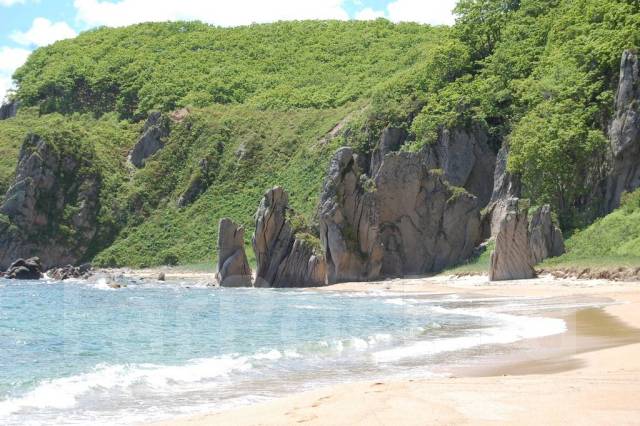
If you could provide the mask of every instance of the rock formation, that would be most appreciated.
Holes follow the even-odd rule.
[[[251,271],[244,248],[244,229],[229,219],[224,218],[219,222],[218,243],[218,267],[217,278],[220,286],[227,287],[250,287],[252,279]]]
[[[379,141],[372,153],[371,158],[371,164],[367,174],[375,175],[381,166],[385,156],[392,152],[397,152],[405,142],[407,137],[407,132],[403,129],[391,127],[387,127],[383,131]]]
[[[256,257],[257,266],[255,287],[305,287],[321,285],[325,284],[325,263],[323,258],[316,253],[311,243],[301,238],[297,238],[288,217],[290,210],[288,204],[288,194],[280,187],[275,187],[265,193],[256,214],[256,229],[253,238],[253,246]]]
[[[67,265],[62,267],[56,268],[51,269],[47,271],[47,275],[52,279],[61,281],[72,278],[79,279],[85,279],[91,276],[91,271],[92,267],[91,264],[84,264],[77,267],[71,265]]]
[[[375,208],[375,195],[364,186],[371,185],[359,164],[358,157],[351,148],[345,147],[338,150],[331,160],[321,196],[319,213],[320,223],[320,237],[326,259],[328,280],[331,283],[342,281],[360,281],[378,278],[382,267],[383,250],[379,235],[377,212]]]
[[[519,176],[511,174],[507,169],[509,147],[505,142],[499,151],[496,160],[494,175],[492,195],[483,218],[483,237],[487,238],[496,236],[499,231],[501,223],[507,212],[508,203],[511,198],[518,198],[521,194],[521,182]]]
[[[9,279],[30,280],[39,280],[42,276],[42,266],[39,257],[33,257],[28,259],[18,259],[9,266],[4,276]]]
[[[178,207],[185,207],[196,201],[208,188],[215,175],[215,172],[217,168],[217,162],[212,161],[208,158],[204,158],[199,161],[198,168],[192,176],[186,189],[180,196],[177,202]]]
[[[372,179],[362,172],[358,157],[350,148],[340,148],[332,159],[322,193],[319,213],[321,239],[327,261],[329,282],[376,279],[380,277],[399,276],[437,271],[467,258],[480,239],[480,218],[477,198],[462,189],[449,186],[441,172],[428,170],[420,153],[388,153]]]
[[[164,118],[160,112],[152,112],[149,116],[144,125],[141,136],[134,146],[129,154],[129,160],[136,168],[140,168],[144,167],[146,159],[153,155],[164,147],[164,139],[168,137],[170,132],[168,121]]]
[[[453,186],[462,187],[478,198],[479,206],[484,207],[489,203],[494,185],[494,171],[496,164],[496,156],[489,147],[487,142],[488,138],[486,132],[477,127],[471,130],[459,128],[442,128],[437,141],[425,147],[424,152],[426,164],[429,169],[437,168],[443,170],[445,179]]]
[[[533,266],[533,256],[531,252],[528,228],[527,211],[518,206],[519,200],[515,198],[510,198],[506,204],[506,213],[500,223],[499,231],[496,237],[495,248],[491,255],[491,263],[489,275],[490,281],[513,280],[534,278],[536,275]]]
[[[19,108],[19,102],[17,101],[11,101],[0,106],[0,120],[3,120],[15,117]]]
[[[549,205],[543,205],[532,214],[529,225],[529,241],[532,257],[532,263],[535,265],[550,257],[554,257],[562,255],[565,251],[564,241],[562,232],[558,226],[552,222],[551,209]]]
[[[13,259],[38,256],[46,268],[60,265],[77,263],[86,252],[96,233],[96,228],[100,179],[92,170],[89,159],[80,154],[60,151],[38,136],[32,134],[26,137],[20,152],[19,160],[14,180],[0,206],[0,268],[7,267]]]
[[[640,66],[637,54],[628,50],[623,53],[621,63],[619,81],[615,102],[615,109],[614,116],[609,129],[611,164],[611,171],[608,178],[605,200],[605,213],[609,213],[619,206],[622,193],[632,191],[640,186]]]

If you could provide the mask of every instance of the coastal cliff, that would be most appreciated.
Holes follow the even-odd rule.
[[[625,29],[637,27],[640,13],[625,2],[587,2],[599,19],[588,19],[574,2],[564,0],[548,3],[514,2],[504,9],[462,10],[454,28],[385,22],[287,22],[238,28],[217,28],[201,23],[150,23],[121,28],[100,28],[37,50],[15,74],[15,102],[3,108],[0,123],[0,191],[6,194],[2,200],[0,255],[2,269],[18,257],[40,256],[45,267],[90,261],[99,266],[146,266],[210,262],[217,257],[218,221],[226,217],[260,239],[266,230],[254,216],[266,189],[281,186],[287,193],[288,224],[297,235],[278,234],[274,241],[286,248],[279,252],[256,247],[257,270],[267,286],[310,280],[315,283],[387,277],[436,272],[467,261],[481,241],[497,235],[510,198],[528,199],[533,209],[549,205],[531,238],[545,241],[534,255],[536,262],[560,253],[560,234],[577,236],[600,216],[612,212],[638,184],[638,35]],[[249,241],[245,241],[248,262],[253,259]],[[494,26],[476,17],[491,16]],[[525,26],[533,32],[516,37]],[[566,250],[581,251],[569,242]],[[496,40],[488,46],[478,40]]]

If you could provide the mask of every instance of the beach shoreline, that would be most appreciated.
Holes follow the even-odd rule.
[[[491,283],[484,277],[453,277],[439,276],[427,278],[397,279],[366,283],[346,283],[312,289],[308,291],[389,292],[411,294],[428,292],[434,294],[471,293],[489,296],[580,297],[607,299],[617,302],[598,309],[577,310],[575,315],[566,314],[567,333],[519,342],[520,347],[513,357],[497,357],[485,360],[485,364],[457,371],[455,376],[443,378],[390,379],[384,381],[345,383],[293,395],[265,402],[212,413],[168,420],[153,424],[167,426],[200,425],[367,424],[546,424],[574,423],[587,424],[640,424],[640,408],[637,404],[640,387],[640,284],[636,282],[615,282],[604,280],[558,279],[548,275],[534,280]]]

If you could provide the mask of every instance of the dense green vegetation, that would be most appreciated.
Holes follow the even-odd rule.
[[[331,108],[340,106],[367,95],[380,82],[428,57],[431,46],[442,40],[448,30],[411,24],[394,25],[383,20],[372,22],[346,22],[332,21],[288,22],[232,28],[219,28],[196,22],[145,24],[115,29],[103,28],[86,32],[72,40],[61,41],[49,47],[37,50],[14,76],[19,85],[18,96],[29,104],[40,106],[42,112],[89,111],[99,113],[116,110],[123,118],[143,117],[153,108],[167,111],[186,106],[204,107],[213,104],[249,104],[260,109]]]
[[[459,3],[458,11],[464,14],[453,29],[469,47],[471,58],[481,58],[470,72],[441,90],[429,94],[426,103],[412,125],[418,145],[433,142],[441,125],[479,125],[488,131],[495,147],[507,142],[511,149],[509,169],[522,174],[526,195],[534,204],[551,203],[558,212],[563,228],[581,227],[590,217],[582,201],[598,179],[606,148],[606,129],[611,112],[622,50],[640,46],[640,4],[634,1],[616,0],[464,0]]]
[[[637,261],[640,257],[640,189],[630,194],[625,194],[621,207],[612,213],[596,221],[586,228],[575,233],[566,242],[568,253],[558,258],[548,260],[544,265],[555,266],[577,264],[583,264],[587,266],[607,266],[611,265],[626,266],[640,266]]]
[[[312,221],[324,173],[331,155],[338,146],[338,141],[323,143],[322,138],[356,105],[350,105],[338,109],[318,110],[299,110],[287,112],[260,111],[244,106],[226,107],[222,106],[193,111],[185,122],[174,124],[172,134],[166,146],[153,161],[133,178],[129,197],[132,211],[130,227],[122,231],[114,245],[101,253],[96,260],[99,264],[110,265],[129,264],[139,266],[197,262],[209,259],[215,254],[218,220],[227,216],[241,222],[247,230],[245,237],[249,246],[253,224],[253,216],[266,189],[278,184],[285,185],[290,197],[290,204],[304,221]],[[199,160],[207,156],[213,157],[216,166],[208,190],[192,204],[184,208],[178,208],[176,201],[197,171]]]
[[[15,118],[0,122],[0,191],[4,191],[11,180],[21,142],[29,131],[56,138],[52,131],[72,133],[68,147],[84,146],[96,158],[95,167],[104,179],[99,217],[101,233],[89,256],[102,265],[190,264],[210,261],[214,255],[218,219],[227,215],[245,224],[247,244],[252,233],[253,215],[264,191],[275,184],[286,187],[301,227],[313,226],[320,187],[330,155],[338,145],[350,144],[367,153],[384,127],[391,125],[408,129],[410,143],[403,149],[416,150],[436,140],[443,125],[486,130],[493,150],[508,142],[510,149],[509,170],[520,174],[533,205],[551,202],[565,232],[586,227],[598,209],[598,200],[587,196],[601,177],[606,149],[606,129],[611,113],[622,49],[640,47],[640,3],[629,0],[461,0],[456,9],[459,18],[453,28],[391,23],[384,20],[368,22],[288,22],[232,28],[218,28],[195,22],[143,24],[117,29],[100,28],[37,50],[14,76],[19,87],[16,96],[26,105]],[[184,106],[190,110],[186,119],[172,120],[166,146],[137,171],[125,161],[150,110],[168,113]],[[567,245],[575,257],[596,255],[587,253],[593,227],[575,234]],[[609,246],[625,251],[605,255],[638,256],[639,240],[623,240],[614,232]],[[177,201],[194,182],[200,182],[205,190],[194,202],[180,208]],[[625,207],[614,214],[627,218],[636,214]],[[333,138],[324,138],[339,123],[342,130]],[[474,263],[484,266],[486,255]]]

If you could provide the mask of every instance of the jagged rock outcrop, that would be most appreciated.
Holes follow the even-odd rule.
[[[19,101],[11,101],[0,106],[0,120],[3,120],[11,118],[16,116],[17,113],[20,105]]]
[[[529,243],[531,251],[533,265],[537,264],[548,258],[562,255],[565,251],[564,241],[562,232],[558,226],[553,222],[551,214],[551,207],[548,205],[542,205],[532,214],[529,225]]]
[[[178,207],[185,207],[196,201],[208,188],[213,178],[213,176],[217,167],[217,163],[214,164],[209,158],[204,158],[199,161],[198,168],[191,178],[186,190],[181,194],[177,202]]]
[[[220,286],[227,287],[248,287],[252,286],[252,276],[251,271],[244,248],[244,229],[229,219],[224,218],[219,221],[218,242],[218,261],[217,278]]]
[[[325,284],[325,272],[324,259],[315,252],[312,245],[305,240],[296,238],[288,216],[290,210],[288,204],[288,194],[280,187],[274,187],[265,193],[256,214],[256,229],[253,238],[253,246],[256,257],[257,266],[255,287],[303,287],[316,286]]]
[[[445,179],[453,186],[462,187],[478,198],[479,205],[483,207],[487,205],[491,198],[494,185],[494,170],[496,166],[496,156],[491,150],[487,142],[488,138],[486,132],[477,127],[470,130],[459,128],[444,128],[440,130],[437,141],[425,147],[424,152],[426,165],[430,169],[435,168],[443,170]]]
[[[506,204],[506,213],[500,223],[499,231],[496,237],[495,248],[491,255],[491,264],[489,274],[490,281],[513,280],[534,278],[536,275],[533,265],[533,256],[531,252],[528,226],[527,211],[519,207],[519,200],[515,198],[510,198]]]
[[[42,276],[42,265],[38,257],[34,257],[27,259],[19,259],[13,262],[7,269],[3,277],[10,279],[29,280],[39,280]]]
[[[417,153],[387,153],[373,180],[364,174],[358,164],[358,156],[349,148],[342,148],[333,156],[323,190],[319,214],[321,239],[326,256],[329,282],[371,279],[439,271],[468,257],[480,239],[480,218],[477,198],[463,190],[451,187],[440,172],[428,170],[421,155]]]
[[[380,239],[383,247],[383,260],[381,272],[383,276],[398,276],[439,271],[468,257],[480,238],[480,218],[478,201],[476,197],[461,189],[452,188],[448,183],[446,178],[437,172],[426,170],[418,155],[411,153],[393,153],[386,156],[382,165],[375,177],[375,202],[379,224]]]
[[[0,268],[6,268],[13,259],[38,256],[45,268],[61,265],[78,263],[89,247],[96,233],[100,179],[91,167],[91,160],[82,154],[60,151],[38,136],[32,134],[27,136],[22,146],[14,180],[0,207]]]
[[[146,159],[153,155],[164,147],[164,139],[168,137],[170,133],[170,129],[168,121],[160,112],[152,112],[149,116],[143,127],[142,134],[134,146],[129,154],[129,160],[136,168],[140,168],[144,167]]]
[[[364,187],[373,184],[367,178],[359,164],[359,158],[350,147],[342,147],[332,157],[321,195],[319,214],[320,222],[320,237],[327,264],[328,282],[372,280],[379,277],[382,266],[383,251],[378,228],[378,222],[374,193]]]
[[[512,174],[507,170],[507,166],[509,151],[509,146],[505,142],[498,153],[495,165],[492,195],[483,218],[483,238],[495,237],[499,231],[502,220],[506,215],[510,198],[516,198],[520,197],[522,188],[519,176]]]
[[[62,281],[68,279],[81,279],[79,278],[85,279],[91,276],[92,272],[92,265],[87,263],[76,267],[72,265],[67,265],[62,267],[56,268],[51,269],[47,271],[47,276],[52,279]]]
[[[405,142],[407,137],[407,133],[405,129],[391,127],[387,127],[383,131],[379,141],[375,148],[373,150],[371,156],[371,164],[367,174],[372,176],[376,174],[383,162],[386,155],[392,152],[397,152]]]
[[[614,116],[609,129],[611,164],[611,170],[607,180],[605,202],[605,213],[609,213],[619,206],[622,193],[633,191],[640,186],[640,65],[638,59],[638,55],[634,52],[628,50],[623,53],[621,61],[619,81],[615,102],[615,109]]]

